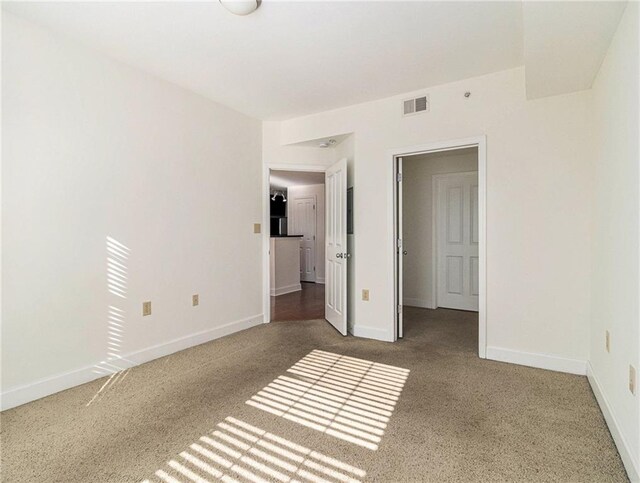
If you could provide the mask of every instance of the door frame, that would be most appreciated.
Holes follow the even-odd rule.
[[[443,173],[432,175],[432,210],[431,217],[432,251],[430,270],[433,283],[432,290],[432,305],[431,309],[436,309],[438,306],[438,267],[438,259],[440,244],[438,243],[439,225],[438,221],[440,204],[439,199],[440,180],[446,179],[458,175],[480,174],[478,171],[467,171],[465,172]]]
[[[399,318],[398,307],[402,307],[402,301],[398,299],[398,287],[402,282],[399,278],[399,269],[398,258],[397,241],[400,237],[398,231],[398,218],[402,216],[398,209],[397,159],[414,155],[441,152],[476,147],[478,151],[478,210],[479,232],[479,321],[478,352],[479,358],[486,358],[487,340],[487,288],[486,279],[487,267],[486,230],[487,226],[486,209],[487,187],[487,169],[486,134],[473,137],[440,141],[394,149],[389,151],[390,167],[389,179],[392,186],[392,219],[390,220],[392,237],[390,243],[392,266],[392,272],[394,276],[393,291],[393,325],[392,329],[394,342],[398,339],[398,330]]]
[[[263,313],[263,323],[269,323],[271,319],[270,268],[270,205],[267,201],[270,194],[270,175],[271,171],[287,171],[310,172],[318,172],[325,173],[328,167],[321,165],[291,164],[270,163],[263,163],[262,204],[262,257]]]

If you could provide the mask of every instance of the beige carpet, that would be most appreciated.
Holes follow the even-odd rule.
[[[2,482],[77,482],[179,481],[183,482],[244,481],[259,477],[269,481],[453,481],[559,481],[588,482],[627,481],[624,470],[586,378],[477,359],[476,314],[444,310],[408,309],[406,313],[406,339],[394,344],[340,336],[325,321],[279,322],[251,329],[134,368],[97,394],[107,379],[99,380],[2,413]],[[304,404],[291,402],[301,397],[308,401]]]

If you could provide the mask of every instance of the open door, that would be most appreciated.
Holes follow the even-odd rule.
[[[403,259],[407,252],[403,249],[403,200],[402,177],[402,166],[403,162],[402,158],[396,158],[396,165],[397,172],[396,179],[397,210],[396,217],[396,232],[397,236],[396,243],[396,252],[397,274],[398,278],[397,283],[396,305],[397,309],[397,338],[403,338]]]
[[[347,335],[347,263],[349,256],[347,248],[347,160],[343,159],[327,169],[325,176],[326,196],[326,229],[325,250],[326,262],[325,285],[325,318],[330,323],[343,335]]]

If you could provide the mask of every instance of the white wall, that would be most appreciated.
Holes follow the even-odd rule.
[[[488,346],[495,349],[508,349],[513,357],[530,361],[529,353],[535,353],[534,362],[546,361],[555,367],[582,372],[588,351],[588,324],[590,309],[590,213],[584,202],[590,198],[591,183],[589,135],[590,91],[530,101],[525,100],[523,68],[518,68],[363,104],[285,121],[279,128],[279,142],[286,144],[348,132],[354,132],[355,257],[356,294],[363,288],[370,288],[370,301],[365,302],[356,297],[354,334],[389,340],[393,337],[393,296],[392,165],[389,150],[418,144],[487,134],[487,290]],[[431,95],[431,113],[401,118],[401,100],[426,91]],[[265,143],[277,143],[278,139],[265,139]],[[464,91],[471,91],[471,97],[465,98]]]
[[[435,282],[435,274],[433,265],[432,226],[433,214],[432,191],[433,175],[460,172],[478,171],[478,157],[477,148],[403,157],[403,250],[408,251],[404,258],[403,281],[403,304],[418,307],[435,308],[433,297],[433,289]]]
[[[325,188],[324,183],[319,185],[299,186],[290,186],[288,189],[288,200],[291,201],[299,197],[316,196],[316,248],[315,252],[316,280],[317,283],[325,283]],[[290,210],[292,209],[293,203],[287,202],[288,219],[291,220]],[[290,231],[289,234],[297,234]]]
[[[270,296],[278,296],[301,290],[300,271],[300,245],[301,239],[297,237],[274,237],[270,239],[270,279],[271,277],[270,292]]]
[[[184,90],[54,36],[5,12],[2,23],[2,100],[3,174],[2,181],[3,239],[2,386],[4,407],[98,376],[89,369],[107,357],[108,306],[124,310],[124,331],[120,350],[122,355],[144,351],[133,358],[139,361],[262,321],[261,236],[253,234],[253,223],[261,220],[261,123]],[[126,300],[108,293],[106,237],[111,237],[128,247]],[[141,317],[141,302],[153,301],[153,315]],[[200,307],[191,307],[191,294],[200,293]],[[43,382],[22,390],[11,391],[38,381]],[[159,344],[150,354],[144,350]]]
[[[628,389],[628,368],[631,363],[639,370],[640,331],[639,232],[639,200],[640,170],[639,137],[640,127],[638,118],[639,94],[638,4],[630,1],[593,86],[594,104],[594,196],[592,200],[593,221],[592,264],[592,300],[590,366],[596,394],[599,386],[603,400],[609,408],[608,421],[630,475],[635,466],[635,479],[640,469],[640,413],[639,392],[634,397]],[[605,351],[605,330],[611,333],[611,353]]]
[[[329,166],[334,163],[335,156],[335,152],[334,148],[322,148],[303,145],[286,145],[281,141],[280,122],[266,121],[262,123],[263,134],[262,157],[265,164],[281,164],[325,166]]]

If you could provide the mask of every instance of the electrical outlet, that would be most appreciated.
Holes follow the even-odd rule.
[[[261,224],[259,223],[254,223],[254,233],[257,234],[261,233]]]
[[[608,330],[606,330],[605,333],[605,347],[607,352],[609,353],[610,351],[610,334]]]
[[[629,368],[629,389],[632,394],[635,395],[636,387],[636,370],[634,366],[630,365]]]
[[[199,304],[199,296],[198,294],[194,294],[193,296],[192,294],[192,305],[194,306],[198,306]]]
[[[362,292],[362,300],[365,301],[369,301],[369,289],[363,289]]]
[[[151,315],[151,301],[146,301],[148,302],[143,302],[143,306],[142,315],[145,316]]]

